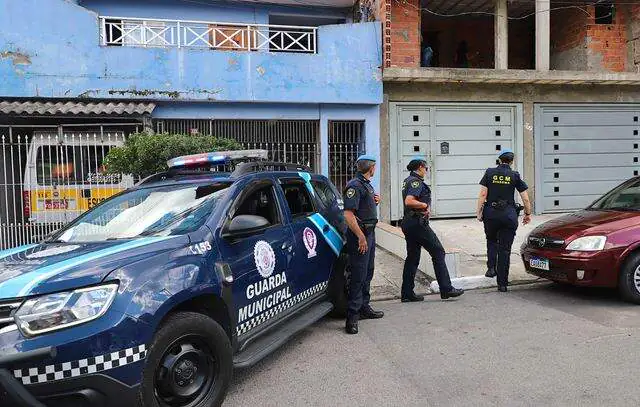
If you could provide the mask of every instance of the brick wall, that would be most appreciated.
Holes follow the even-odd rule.
[[[388,20],[385,27],[388,31],[388,38],[385,38],[385,51],[390,50],[391,54],[388,59],[385,54],[385,67],[420,67],[420,47],[421,43],[420,28],[421,23],[420,18],[420,0],[385,0],[380,3],[385,3],[384,7],[388,10],[387,16]]]
[[[561,70],[600,71],[621,72],[627,70],[627,42],[626,7],[619,5],[616,9],[612,24],[595,24],[595,8],[591,6],[585,8],[588,13],[578,9],[569,9],[553,11],[551,15],[551,68]]]

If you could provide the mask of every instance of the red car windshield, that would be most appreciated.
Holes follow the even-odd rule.
[[[609,210],[632,211],[640,211],[640,178],[624,183],[603,196],[591,205],[588,209],[597,210]]]

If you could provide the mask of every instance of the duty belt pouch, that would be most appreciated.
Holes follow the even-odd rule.
[[[501,201],[492,202],[491,205],[491,207],[499,211],[502,211],[506,209],[508,205],[508,202],[503,200],[499,200]]]

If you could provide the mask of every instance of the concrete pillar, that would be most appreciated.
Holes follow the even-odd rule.
[[[550,0],[536,0],[535,6],[536,18],[536,26],[535,30],[536,36],[536,70],[541,71],[548,71],[550,68]]]
[[[495,44],[495,69],[502,69],[504,70],[508,69],[508,11],[507,0],[495,0],[494,34]]]

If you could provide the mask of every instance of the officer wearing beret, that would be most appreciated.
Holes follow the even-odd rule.
[[[479,221],[484,222],[484,226],[487,243],[488,270],[485,276],[490,277],[497,277],[498,288],[501,293],[507,291],[511,249],[518,225],[518,211],[515,201],[515,190],[519,192],[524,205],[525,214],[522,225],[528,224],[531,220],[531,206],[527,191],[528,187],[521,177],[519,173],[510,168],[515,158],[512,149],[503,149],[500,153],[498,158],[499,166],[487,169],[480,182],[481,187],[477,204],[477,217]]]
[[[428,169],[426,159],[422,157],[415,157],[410,162],[407,167],[411,174],[403,182],[402,190],[404,206],[404,216],[401,226],[406,239],[407,255],[404,265],[401,298],[401,302],[412,302],[423,301],[424,297],[414,293],[416,271],[420,261],[421,247],[425,248],[431,256],[442,299],[446,299],[461,296],[465,292],[452,286],[445,260],[445,251],[440,241],[429,225],[429,220],[431,204],[431,190],[424,182]]]
[[[345,218],[348,226],[346,247],[349,255],[349,265],[351,273],[348,291],[348,298],[347,317],[345,329],[348,334],[358,334],[358,319],[375,319],[382,318],[385,313],[373,309],[370,304],[370,285],[374,270],[375,248],[375,229],[377,222],[377,205],[380,199],[374,190],[370,182],[375,173],[376,165],[376,157],[369,155],[361,155],[357,161],[357,176],[347,183],[344,193],[344,200]]]

